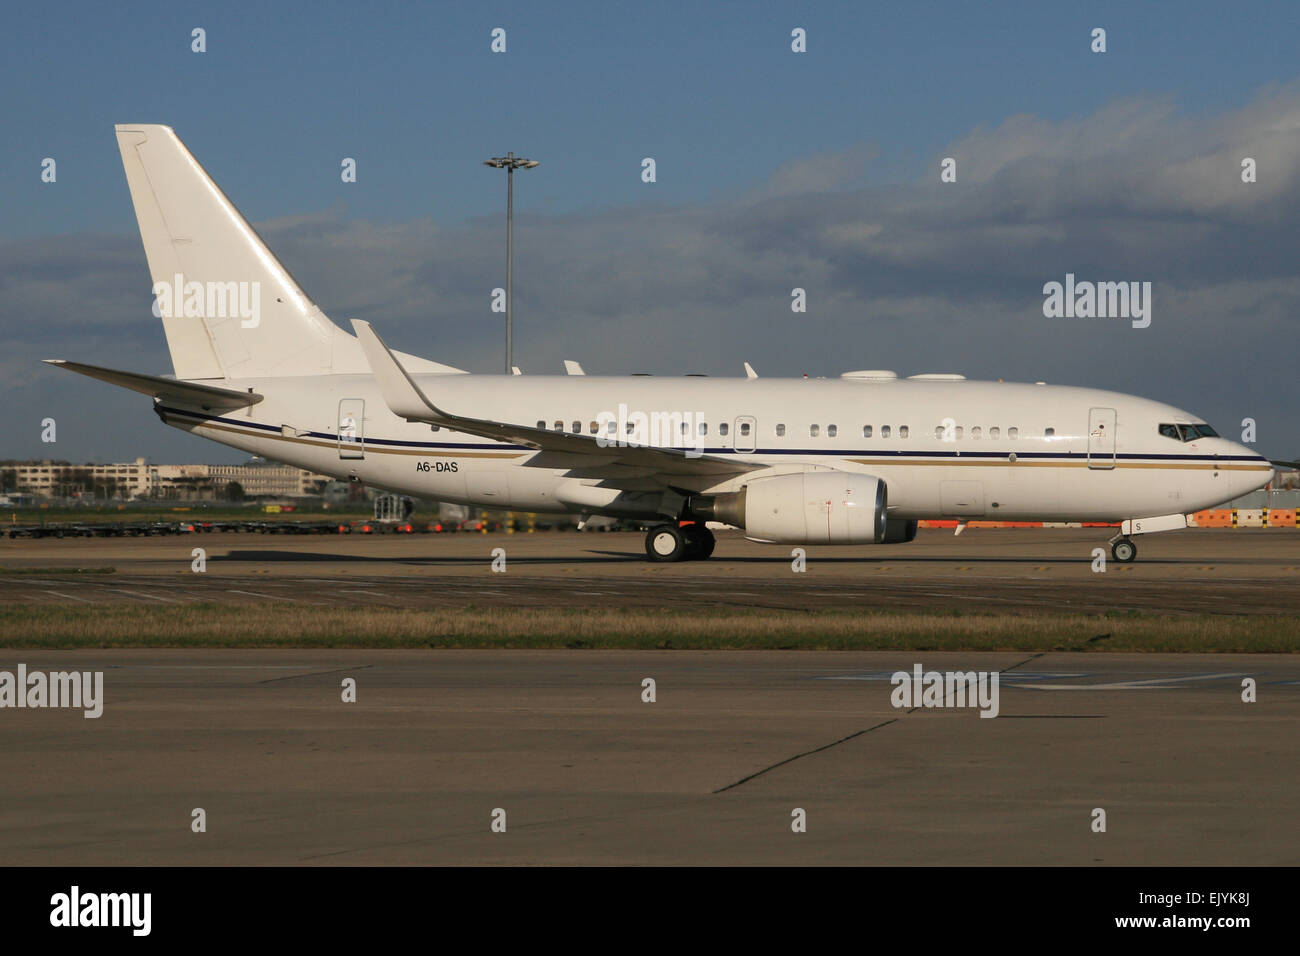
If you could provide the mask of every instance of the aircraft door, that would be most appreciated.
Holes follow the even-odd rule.
[[[1089,413],[1088,436],[1088,465],[1090,469],[1114,469],[1116,461],[1116,411],[1112,408],[1092,408]]]
[[[338,447],[340,459],[364,459],[364,399],[344,399],[339,402],[338,421]]]
[[[755,418],[748,416],[740,416],[735,419],[733,447],[736,452],[747,453],[756,451],[757,435],[757,424]]]

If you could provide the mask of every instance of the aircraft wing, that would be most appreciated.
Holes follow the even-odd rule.
[[[603,445],[593,436],[461,416],[449,413],[435,405],[412,379],[400,362],[373,330],[368,322],[352,319],[352,324],[388,407],[396,415],[407,420],[425,422],[466,434],[524,445],[546,453],[536,457],[543,467],[568,468],[588,472],[590,476],[629,477],[635,475],[660,477],[666,480],[674,476],[703,476],[723,478],[763,467],[734,459],[688,453],[687,449]]]
[[[264,399],[260,394],[213,386],[196,384],[162,377],[122,371],[92,365],[47,358],[46,363],[142,393],[161,400],[199,407],[205,410],[229,410],[257,404]]]

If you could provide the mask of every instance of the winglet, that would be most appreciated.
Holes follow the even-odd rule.
[[[748,362],[743,362],[746,373],[747,379],[757,379],[759,376]]]
[[[586,374],[581,365],[578,361],[565,359],[564,364],[566,375],[575,376],[583,376]]]
[[[440,423],[448,419],[447,415],[431,403],[398,360],[366,321],[353,319],[351,323],[386,403],[395,416],[409,420]]]

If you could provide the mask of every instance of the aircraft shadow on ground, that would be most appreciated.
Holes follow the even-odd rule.
[[[334,564],[345,563],[398,565],[458,565],[478,563],[490,563],[492,559],[490,552],[445,556],[383,556],[282,551],[253,551],[232,551],[223,555],[208,557],[209,563],[221,561],[256,563],[261,562],[310,563]],[[610,553],[604,557],[591,555],[546,557],[511,557],[507,551],[508,561],[521,564],[563,565],[578,564],[606,564],[611,557],[626,560],[646,561],[643,553]]]
[[[384,565],[458,565],[492,561],[490,550],[480,553],[439,556],[386,556],[267,550],[234,550],[222,555],[209,555],[208,562],[268,562],[333,564],[348,563]],[[908,564],[933,565],[1067,565],[1090,564],[1091,557],[945,556],[858,556],[826,555],[814,552],[808,555],[808,561],[823,564],[901,565]],[[512,563],[523,565],[543,565],[606,564],[612,561],[648,563],[643,551],[588,550],[582,554],[557,556],[511,556],[507,548],[507,558]],[[680,562],[688,566],[705,568],[725,564],[789,564],[790,555],[774,553],[770,555],[735,556],[717,556],[704,562]],[[1208,559],[1158,558],[1141,560],[1140,565],[1150,566],[1205,565]],[[1248,563],[1237,560],[1212,559],[1215,566]]]

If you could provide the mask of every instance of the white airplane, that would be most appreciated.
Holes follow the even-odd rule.
[[[1274,474],[1269,460],[1220,436],[1198,416],[1156,401],[1088,388],[967,381],[960,375],[856,371],[831,380],[759,378],[746,363],[746,379],[587,376],[572,362],[563,376],[476,374],[392,350],[365,321],[352,321],[353,335],[337,326],[312,302],[168,126],[118,125],[117,136],[173,364],[174,379],[57,360],[53,364],[149,395],[162,422],[247,452],[403,494],[497,509],[620,517],[650,522],[645,551],[654,562],[709,557],[715,544],[708,522],[735,526],[756,541],[789,544],[889,544],[913,540],[919,518],[974,519],[1123,522],[1111,545],[1116,561],[1135,559],[1134,535],[1186,527],[1186,515],[1259,488]]]

